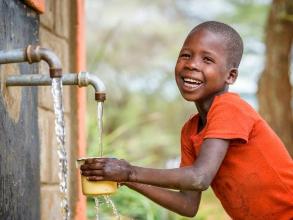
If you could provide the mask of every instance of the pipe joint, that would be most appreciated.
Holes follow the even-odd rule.
[[[42,48],[39,46],[29,45],[26,49],[26,53],[27,61],[30,63],[40,62],[42,60],[46,61],[48,63],[50,70],[49,70],[51,79],[52,78],[56,78],[56,77],[60,78],[62,75],[62,67],[61,63],[59,59],[56,55],[52,50],[46,48]]]
[[[98,101],[104,102],[106,98],[105,86],[103,82],[95,75],[94,74],[90,74],[87,72],[80,72],[78,75],[78,86],[81,87],[87,86],[90,84],[94,87],[95,91],[95,100]]]
[[[89,79],[88,81],[89,77],[89,73],[87,72],[80,72],[78,75],[78,86],[80,87],[84,87],[89,85]]]

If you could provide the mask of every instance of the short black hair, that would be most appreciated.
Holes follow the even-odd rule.
[[[189,35],[199,30],[205,29],[214,33],[222,35],[225,41],[225,43],[228,55],[227,58],[228,65],[230,65],[234,68],[238,68],[239,65],[242,57],[243,51],[243,42],[241,37],[237,31],[230,26],[226,24],[220,22],[214,21],[208,21],[200,24],[194,27],[191,31]]]

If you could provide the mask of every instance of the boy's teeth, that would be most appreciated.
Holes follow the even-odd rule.
[[[201,84],[202,82],[202,81],[194,79],[188,78],[183,78],[184,82],[190,83]]]
[[[191,88],[196,88],[200,87],[201,84],[193,84],[185,82],[184,81],[184,86]]]

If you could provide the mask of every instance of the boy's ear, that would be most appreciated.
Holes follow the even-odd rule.
[[[226,82],[228,85],[233,84],[236,80],[238,76],[238,69],[236,68],[231,68],[227,77]]]

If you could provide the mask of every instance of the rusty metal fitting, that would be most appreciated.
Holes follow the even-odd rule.
[[[38,45],[28,45],[26,49],[25,48],[26,55],[26,59],[31,65],[31,63],[40,62],[41,60],[45,61],[49,65],[50,73],[51,78],[60,77],[62,76],[62,66],[60,61],[56,54],[51,50],[47,48],[43,48]]]
[[[39,52],[39,48],[41,47],[33,45],[28,45],[26,49],[26,52],[27,60],[30,64],[33,63],[41,61],[41,56]]]
[[[53,78],[58,78],[62,77],[62,69],[50,68],[49,73],[50,71],[50,77]]]
[[[104,93],[100,93],[96,92],[95,95],[95,100],[98,101],[104,102],[106,99],[106,94]]]
[[[89,83],[89,73],[87,72],[82,72],[78,73],[78,86],[81,87],[87,86]]]

